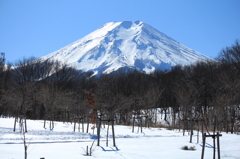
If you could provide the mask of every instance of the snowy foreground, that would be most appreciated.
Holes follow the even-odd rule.
[[[199,145],[197,142],[197,136],[193,136],[193,144],[189,143],[189,135],[183,136],[182,133],[177,130],[167,130],[163,128],[143,128],[143,133],[137,132],[137,128],[135,128],[135,133],[132,133],[132,128],[127,126],[115,126],[116,143],[117,147],[113,147],[113,142],[111,136],[111,126],[109,133],[110,136],[109,141],[109,147],[106,146],[106,132],[107,126],[101,130],[101,137],[100,146],[96,146],[97,141],[94,142],[92,156],[86,156],[86,147],[89,146],[90,148],[94,140],[96,140],[96,135],[93,135],[93,130],[91,130],[89,134],[78,132],[73,132],[73,124],[69,123],[55,122],[55,128],[51,130],[43,128],[43,121],[39,121],[27,120],[28,127],[28,131],[26,134],[28,146],[28,159],[38,159],[42,158],[49,159],[68,159],[91,158],[108,159],[112,158],[121,159],[160,159],[201,159],[201,137]],[[13,132],[14,119],[10,118],[0,118],[0,159],[20,159],[24,158],[24,149],[22,137],[19,130],[19,125],[16,132]],[[240,159],[240,135],[222,133],[223,136],[220,138],[221,156],[222,159]],[[207,145],[205,151],[205,159],[211,159],[213,154],[212,142],[212,138],[207,138]],[[184,146],[195,146],[196,150],[194,151],[180,149]],[[86,130],[86,124],[85,126],[85,132]],[[94,133],[96,134],[96,129]]]

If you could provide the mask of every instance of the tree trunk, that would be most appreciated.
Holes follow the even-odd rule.
[[[14,124],[14,128],[13,130],[15,133],[16,129],[16,125],[18,117],[15,117]]]
[[[84,132],[84,118],[82,118],[82,132]]]
[[[87,117],[87,128],[86,133],[88,133],[89,129],[89,120],[90,122],[89,117]]]
[[[25,119],[25,132],[27,132],[27,125],[26,116]]]
[[[114,125],[114,120],[112,120],[112,130],[113,142],[113,146],[116,147],[115,138]]]
[[[97,126],[97,131],[98,141],[97,146],[100,146],[100,135],[101,123],[101,119],[99,119],[97,123],[98,123]]]
[[[133,117],[133,124],[132,129],[132,133],[134,133],[134,129],[135,117]]]
[[[108,148],[108,141],[109,129],[109,121],[108,123],[107,132],[106,141],[106,145]]]
[[[164,109],[164,121],[167,121],[167,111],[168,110]]]

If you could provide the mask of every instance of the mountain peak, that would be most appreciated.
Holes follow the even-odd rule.
[[[107,23],[100,28],[80,39],[50,54],[43,57],[42,58],[62,61],[80,70],[87,71],[92,71],[96,74],[109,73],[123,67],[131,67],[149,73],[157,69],[168,69],[178,64],[187,65],[197,61],[203,61],[209,58],[181,44],[147,24],[138,20],[136,21],[131,21],[111,22]]]

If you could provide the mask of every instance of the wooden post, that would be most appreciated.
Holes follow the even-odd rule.
[[[202,125],[201,123],[202,129],[202,142],[204,139],[204,134],[203,136],[204,132],[203,127],[203,123],[204,121],[202,119]]]
[[[82,132],[84,132],[84,118],[80,119],[82,120]]]
[[[110,119],[108,122],[107,132],[106,143],[107,148],[108,146],[108,141],[109,129],[109,125]]]
[[[191,128],[189,129],[191,129],[190,132],[190,143],[192,143],[193,130],[193,119],[189,122],[191,122],[191,126],[190,124]]]
[[[133,118],[133,122],[132,133],[134,133],[134,127],[135,119],[135,115]]]
[[[112,120],[112,130],[113,142],[113,146],[116,147],[115,138],[114,125],[114,120]]]
[[[98,124],[97,129],[97,133],[98,139],[97,146],[100,146],[100,136],[101,122],[101,117],[98,121],[98,122],[97,126]]]
[[[204,159],[204,153],[205,147],[206,137],[206,133],[204,133],[203,136],[203,141],[202,150],[201,159]]]
[[[215,154],[216,150],[215,152],[216,146],[215,141],[216,137],[215,133],[216,129],[216,116],[214,116],[214,124],[213,137],[212,135],[213,139],[213,148],[214,146],[213,151],[213,159],[215,159],[216,154],[215,156]]]
[[[27,147],[25,141],[24,142],[24,147],[25,155],[25,159],[27,159]]]
[[[44,120],[44,124],[43,128],[46,129],[46,117],[44,117],[45,119]]]
[[[218,155],[218,159],[220,159],[220,142],[219,138],[220,134],[218,132],[217,135],[217,143]]]
[[[76,125],[76,121],[74,117],[74,131],[75,133]]]
[[[218,154],[218,159],[220,159],[220,143],[219,145],[220,141],[219,143],[219,137],[223,135],[218,133],[216,134],[210,135],[206,135],[206,133],[204,133],[203,138],[203,143],[202,154],[201,159],[205,158],[204,157],[204,150],[206,141],[206,137],[212,137],[213,139],[213,142],[215,142],[215,141],[214,137],[215,139],[217,136],[217,140]],[[213,150],[214,148],[213,153],[213,159],[215,159],[215,143],[213,143],[214,145]]]
[[[52,125],[51,127],[52,122],[51,124],[51,120],[50,118],[50,123],[49,128],[51,131]]]
[[[80,120],[81,119],[77,118],[78,126],[78,132],[80,132],[81,122],[80,124]]]
[[[104,121],[102,122],[107,121],[109,122],[107,123],[112,122],[111,124],[112,128],[113,143],[114,148],[116,146],[115,139],[114,124],[114,119],[104,120],[99,119],[98,122],[97,131],[98,141],[97,146],[100,146],[100,134],[101,122]],[[108,130],[107,131],[107,147],[108,145]],[[108,129],[109,129],[109,123],[108,125]]]
[[[88,150],[88,145],[86,148],[86,155],[88,156],[89,155]]]
[[[87,118],[87,128],[86,133],[88,133],[89,129],[89,123],[90,121],[88,116]]]
[[[197,125],[198,129],[197,136],[197,143],[199,143],[199,120],[197,120]]]
[[[213,159],[215,159],[215,148],[216,150],[215,141],[215,137],[216,137],[214,133],[213,136],[214,134],[213,139]]]
[[[16,131],[16,127],[17,117],[15,117],[14,123],[14,127],[13,131],[15,132]]]
[[[25,132],[27,132],[27,124],[26,117],[24,118],[25,120]]]

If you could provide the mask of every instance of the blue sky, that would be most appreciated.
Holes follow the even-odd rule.
[[[115,21],[129,21],[140,20],[148,24],[179,42],[192,49],[210,57],[215,58],[222,49],[233,44],[235,40],[240,39],[240,0],[0,0],[0,52],[5,52],[5,57],[8,62],[14,62],[25,57],[33,56],[37,58],[46,55],[63,47],[85,36],[108,22]]]

